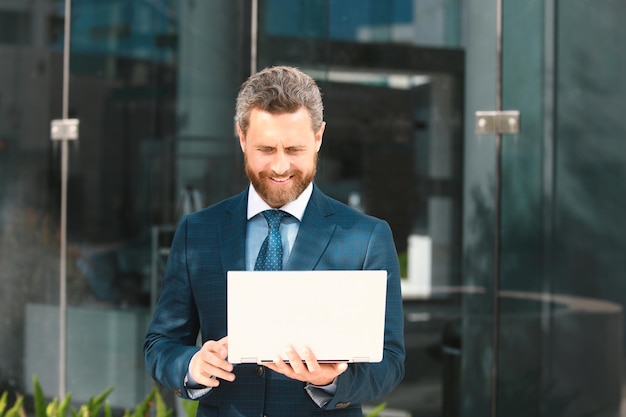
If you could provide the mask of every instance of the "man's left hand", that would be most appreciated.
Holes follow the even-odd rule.
[[[319,363],[311,350],[307,348],[301,349],[299,352],[291,347],[284,353],[283,357],[277,357],[273,363],[268,363],[264,364],[267,368],[293,379],[319,386],[323,386],[331,384],[337,376],[344,372],[348,368],[348,364],[344,362],[334,363]]]

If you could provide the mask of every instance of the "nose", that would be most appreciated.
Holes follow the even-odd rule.
[[[288,172],[290,167],[290,162],[288,156],[284,150],[279,149],[274,155],[270,167],[272,171],[278,175],[282,175]]]

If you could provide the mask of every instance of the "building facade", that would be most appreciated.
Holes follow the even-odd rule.
[[[623,307],[626,303],[626,226],[622,210],[626,211],[626,49],[626,4],[619,0],[249,0],[72,0],[70,19],[63,0],[0,0],[0,333],[0,391],[32,392],[32,376],[37,375],[50,395],[67,390],[79,402],[113,385],[112,406],[126,409],[140,402],[153,386],[144,368],[141,343],[155,301],[173,229],[183,214],[214,203],[247,186],[233,123],[234,103],[239,85],[253,72],[270,65],[295,65],[316,78],[324,94],[326,127],[316,183],[326,194],[391,223],[402,269],[407,355],[405,381],[386,399],[388,410],[415,416],[622,416],[624,337]],[[51,120],[79,119],[78,140],[51,140]],[[477,116],[481,111],[518,111],[520,118]]]

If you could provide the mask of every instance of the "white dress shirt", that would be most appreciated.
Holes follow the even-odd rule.
[[[250,185],[248,197],[247,217],[248,221],[247,225],[246,242],[246,270],[253,270],[259,252],[263,242],[268,234],[268,224],[262,212],[271,208],[258,194],[252,185]],[[291,215],[283,217],[280,228],[283,250],[283,267],[287,262],[298,232],[299,226],[309,201],[313,188],[312,182],[300,195],[297,199],[283,206],[279,209]]]

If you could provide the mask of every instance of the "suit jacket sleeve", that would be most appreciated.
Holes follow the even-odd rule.
[[[159,303],[147,333],[144,344],[144,354],[148,372],[161,384],[168,389],[174,391],[177,395],[187,397],[187,393],[184,387],[184,380],[191,358],[200,349],[196,345],[199,328],[199,321],[196,306],[192,294],[186,259],[187,231],[187,217],[184,217],[176,231],[169,256]]]
[[[374,227],[366,251],[363,269],[388,271],[385,330],[383,359],[380,363],[351,364],[346,371],[337,378],[337,390],[334,396],[323,408],[328,409],[335,409],[340,402],[344,404],[369,402],[383,397],[392,391],[400,382],[404,375],[404,363],[405,355],[403,327],[404,322],[400,284],[400,272],[396,249],[389,225],[385,222],[379,220]]]

